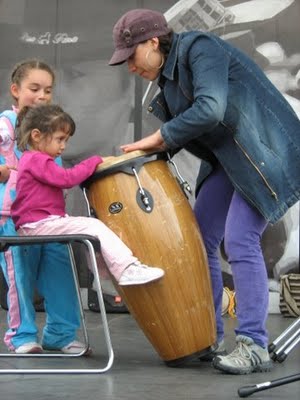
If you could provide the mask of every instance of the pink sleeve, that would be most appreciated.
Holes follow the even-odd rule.
[[[30,167],[27,167],[34,178],[43,183],[47,183],[49,185],[63,189],[67,189],[72,187],[78,185],[93,174],[98,164],[102,163],[102,158],[99,156],[93,156],[79,163],[75,166],[71,168],[65,168],[58,166],[52,158],[43,153],[35,153],[31,159]]]

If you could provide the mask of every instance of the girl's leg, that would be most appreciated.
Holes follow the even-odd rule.
[[[235,192],[232,199],[226,223],[225,238],[225,249],[232,271],[236,296],[236,311],[238,322],[236,334],[250,337],[258,346],[266,347],[268,342],[268,337],[266,327],[266,321],[268,314],[268,297],[269,297],[267,273],[261,247],[261,237],[267,225],[266,221],[261,214],[236,192]]]
[[[47,348],[60,349],[67,345],[76,339],[77,331],[80,326],[79,306],[67,246],[55,243],[41,246],[41,257],[37,281],[39,291],[43,296],[47,316],[42,339],[43,347]]]
[[[20,229],[20,234],[36,235],[49,234],[47,235],[64,234],[88,234],[97,238],[101,244],[101,253],[111,273],[118,282],[125,269],[130,265],[138,261],[136,257],[134,257],[130,249],[121,241],[117,235],[113,232],[103,223],[97,219],[86,217],[65,217],[50,221],[46,221],[38,226],[34,229]]]
[[[217,333],[218,343],[224,338],[224,331],[222,315],[222,307],[223,285],[221,266],[219,258],[219,247],[224,237],[225,225],[227,215],[233,192],[233,188],[223,169],[219,166],[205,181],[202,186],[197,197],[194,209],[195,214],[200,228],[207,253],[211,279],[213,294],[216,317]]]
[[[35,322],[35,311],[33,303],[33,298],[36,282],[37,268],[39,256],[39,246],[12,246],[5,252],[0,254],[0,262],[8,287],[7,301],[8,305],[8,314],[7,318],[9,328],[4,337],[4,342],[11,351],[27,343],[38,343],[38,331]],[[5,224],[0,227],[0,234],[9,236],[17,235],[11,218],[8,218]]]

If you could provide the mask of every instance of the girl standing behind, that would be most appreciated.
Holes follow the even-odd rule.
[[[55,157],[61,156],[66,147],[67,141],[75,133],[75,124],[72,118],[57,105],[42,105],[34,108],[24,108],[19,115],[20,130],[18,140],[18,147],[24,152],[20,160],[17,178],[17,195],[12,207],[12,217],[19,235],[89,234],[97,238],[101,243],[101,253],[109,270],[119,285],[136,285],[148,283],[160,278],[165,274],[162,269],[149,267],[143,264],[135,257],[127,246],[103,223],[97,219],[86,217],[74,217],[66,215],[63,191],[81,183],[93,174],[97,166],[103,159],[99,156],[93,156],[83,161],[71,168],[66,169],[59,166],[54,162]]]
[[[60,350],[64,353],[79,353],[85,349],[85,345],[76,340],[76,332],[80,325],[79,308],[67,247],[58,243],[43,245],[12,247],[4,253],[0,253],[0,262],[8,287],[8,324],[9,328],[3,340],[10,350],[19,353],[42,353],[43,347],[52,350]],[[19,110],[26,106],[36,106],[40,104],[47,104],[51,102],[55,76],[50,66],[39,60],[33,59],[18,63],[12,71],[10,91],[15,103],[12,109],[4,112],[0,115],[0,235],[16,235],[15,227],[11,218],[11,205],[15,197],[16,178],[19,159],[22,153],[16,147],[15,124]],[[44,304],[47,315],[46,324],[43,330],[42,347],[38,339],[38,331],[35,321],[35,310],[32,301],[35,287],[44,298]],[[60,158],[55,161],[61,163]]]

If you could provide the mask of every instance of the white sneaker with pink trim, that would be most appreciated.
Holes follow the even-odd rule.
[[[151,282],[155,281],[159,279],[164,275],[164,271],[162,269],[154,267],[150,267],[146,265],[136,262],[137,263],[130,264],[124,271],[118,283],[120,286],[135,285],[145,284]]]
[[[39,343],[33,342],[29,342],[16,348],[14,351],[17,354],[39,354],[43,353],[43,349],[41,345]]]

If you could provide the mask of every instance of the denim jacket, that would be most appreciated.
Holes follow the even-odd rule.
[[[212,34],[198,31],[174,34],[172,46],[159,80],[161,91],[152,101],[147,110],[162,121],[161,133],[165,142],[169,149],[184,148],[202,159],[201,165],[197,181],[197,189],[212,170],[217,163],[221,164],[236,190],[262,214],[269,222],[274,223],[300,198],[300,121],[286,100],[268,79],[260,68],[247,56],[238,49]]]

